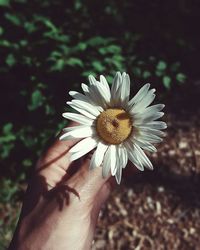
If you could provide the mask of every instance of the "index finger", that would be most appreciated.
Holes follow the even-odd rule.
[[[66,141],[60,141],[59,138],[60,134],[56,139],[54,143],[45,151],[39,159],[36,165],[36,175],[38,175],[44,177],[46,181],[49,185],[53,187],[57,185],[65,176],[66,178],[66,172],[68,169],[70,165],[70,156],[69,149],[79,141],[81,139],[77,139]],[[78,124],[76,123],[70,123],[70,126],[75,126]]]

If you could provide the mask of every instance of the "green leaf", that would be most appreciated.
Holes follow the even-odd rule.
[[[111,85],[113,81],[113,76],[109,76],[109,74],[106,78],[109,85]]]
[[[78,66],[83,67],[84,65],[82,61],[83,60],[78,59],[80,58],[70,57],[72,58],[69,58],[66,62],[67,65],[74,66]]]
[[[24,47],[28,45],[28,41],[24,39],[22,40],[20,40],[19,43],[22,47]]]
[[[0,46],[7,47],[11,47],[11,43],[7,40],[0,40]]]
[[[93,46],[106,45],[109,41],[111,39],[107,39],[100,36],[95,36],[97,37],[93,37],[87,41],[87,44],[91,46]]]
[[[46,37],[49,38],[53,39],[60,42],[67,43],[69,41],[69,37],[65,35],[59,33],[59,31],[50,30],[50,31],[44,33],[43,35],[46,39]]]
[[[90,75],[93,75],[95,77],[96,76],[94,72],[90,70],[88,71],[84,71],[82,74],[82,76],[87,77]]]
[[[103,55],[110,53],[113,54],[117,55],[115,54],[120,54],[121,52],[121,47],[116,45],[110,45],[106,47],[102,47],[98,49],[99,53]]]
[[[8,123],[4,125],[3,128],[3,134],[7,135],[8,134],[10,133],[13,127],[13,124],[12,123]]]
[[[104,39],[102,37],[96,36],[98,37],[94,37],[89,40],[88,41],[87,43],[92,46],[100,45],[104,43]]]
[[[25,22],[24,25],[25,30],[29,33],[32,33],[37,30],[37,29],[36,25],[32,22]]]
[[[4,32],[4,31],[3,27],[0,26],[0,37]]]
[[[141,68],[137,67],[134,67],[133,69],[133,73],[136,77],[140,77],[141,75]]]
[[[9,142],[9,143],[3,145],[2,150],[1,148],[1,153],[0,154],[2,159],[3,159],[7,158],[10,154],[11,150],[14,148],[14,144]],[[4,141],[5,144],[7,141]]]
[[[60,58],[62,59],[57,60],[54,64],[50,69],[52,71],[62,71],[64,69],[65,63],[64,59]]]
[[[50,106],[51,105],[46,104],[45,107],[45,112],[47,115],[51,115],[55,114],[55,109]]]
[[[38,107],[42,106],[44,99],[44,98],[40,90],[36,90],[32,93],[31,98],[31,102],[29,106],[28,104],[28,109],[31,111],[33,111],[37,109]]]
[[[31,159],[24,159],[22,162],[23,166],[28,167],[32,166],[33,163]]]
[[[167,67],[167,63],[161,60],[162,61],[159,61],[156,67],[156,69],[160,71],[164,71]]]
[[[149,71],[144,71],[143,74],[142,74],[144,79],[146,79],[150,77],[151,76],[151,72]]]
[[[101,48],[98,49],[98,50],[100,54],[104,55],[107,54],[107,48],[105,47]]]
[[[0,0],[0,6],[5,6],[6,7],[10,6],[10,0]]]
[[[12,123],[8,123],[4,125],[2,131],[3,132],[1,137],[0,138],[0,146],[1,144],[0,151],[0,157],[3,159],[7,158],[10,154],[11,151],[14,147],[14,143],[12,143],[16,140],[16,136],[12,133],[13,125]]]
[[[119,46],[115,45],[111,45],[106,48],[106,49],[109,53],[116,54],[120,53],[121,52],[121,48]]]
[[[103,72],[105,69],[105,68],[102,64],[102,63],[98,61],[94,61],[93,63],[92,61],[92,66],[93,66],[95,71],[99,72]]]
[[[17,26],[20,26],[21,25],[21,21],[19,17],[16,15],[8,13],[5,13],[5,18],[11,22],[13,24]]]
[[[36,14],[34,16],[35,21],[41,22],[44,26],[50,30],[55,33],[58,33],[59,31],[59,29],[55,26],[53,22],[45,16],[40,15]]]
[[[125,61],[125,59],[122,55],[118,54],[114,54],[116,55],[113,55],[112,59],[115,61],[121,62]]]
[[[186,79],[186,75],[182,73],[178,73],[176,76],[176,80],[181,83],[184,83]]]
[[[0,191],[1,189],[0,195],[0,199],[3,203],[7,203],[7,202],[11,203],[13,201],[16,194],[18,190],[18,187],[15,182],[14,182],[9,179],[4,179],[6,178],[2,179],[1,178]]]
[[[6,59],[6,64],[11,67],[16,64],[16,60],[13,54],[8,54],[7,58]]]
[[[82,8],[82,4],[80,0],[76,0],[74,3],[74,6],[76,10],[80,10]]]
[[[156,76],[159,77],[163,76],[165,73],[165,72],[158,70],[156,70],[155,73]]]
[[[170,89],[171,85],[171,78],[168,76],[164,76],[163,79],[163,85],[166,87],[164,88]]]
[[[87,44],[82,42],[80,42],[79,44],[78,42],[77,48],[78,50],[83,51],[87,48]]]

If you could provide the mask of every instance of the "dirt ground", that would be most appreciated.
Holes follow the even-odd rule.
[[[199,113],[191,118],[184,114],[177,122],[176,116],[171,115],[166,118],[168,125],[165,141],[158,147],[158,152],[150,156],[151,160],[154,162],[155,170],[135,174],[129,169],[128,177],[123,177],[123,182],[112,194],[108,202],[101,213],[93,247],[93,250],[101,249],[102,250],[144,250],[148,249],[153,250],[196,250],[200,249],[200,152],[200,128]]]

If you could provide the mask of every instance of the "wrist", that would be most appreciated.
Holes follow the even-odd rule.
[[[9,250],[32,250],[39,249],[46,250],[53,249],[51,250],[58,249],[60,250],[65,249],[74,249],[79,250],[90,249],[93,240],[96,222],[93,219],[90,212],[86,213],[85,211],[78,209],[74,209],[70,208],[65,210],[65,209],[61,211],[57,210],[52,213],[48,214],[48,209],[46,209],[46,214],[41,215],[41,218],[38,218],[37,223],[35,223],[34,214],[28,216],[21,219],[10,246]]]

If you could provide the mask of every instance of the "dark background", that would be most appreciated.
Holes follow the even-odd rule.
[[[173,197],[175,203],[180,204],[179,198],[183,196],[189,206],[196,209],[197,217],[192,219],[196,224],[199,219],[199,199],[197,193],[199,186],[199,111],[200,85],[199,58],[200,36],[199,28],[200,22],[200,2],[196,0],[163,1],[159,0],[90,1],[34,0],[0,0],[0,144],[0,249],[4,249],[10,240],[14,226],[18,217],[19,209],[26,185],[32,167],[49,139],[57,134],[66,124],[60,115],[67,109],[65,102],[69,99],[68,90],[80,90],[80,82],[88,83],[87,76],[91,73],[97,77],[101,74],[105,75],[110,84],[115,71],[126,71],[130,75],[132,85],[131,89],[134,94],[144,83],[149,82],[157,89],[158,96],[157,101],[166,103],[166,115],[165,119],[169,125],[166,141],[160,146],[158,154],[152,156],[156,169],[152,174],[146,173],[142,176],[125,181],[122,185],[122,191],[118,190],[115,194],[119,199],[112,197],[109,204],[115,208],[121,199],[121,194],[137,190],[141,208],[146,204],[145,197],[159,192],[152,183],[157,183],[158,188],[165,186],[175,187],[159,198],[161,205],[166,196]],[[160,238],[150,234],[148,230],[135,222],[136,227],[158,244],[154,246],[144,243],[144,249],[197,249],[200,244],[198,237],[200,224],[192,226],[187,223],[175,226],[177,238],[183,238],[174,248],[170,246],[170,240],[164,236]],[[142,241],[130,236],[128,229],[124,227],[124,233],[119,238],[123,240],[121,245],[109,238],[109,228],[105,231],[114,222],[109,220],[109,216],[113,217],[112,213],[107,211],[109,206],[104,208],[104,216],[99,224],[96,238],[97,242],[96,249],[135,249]],[[128,199],[121,204],[127,212],[129,223],[132,218],[129,214],[132,200]],[[158,221],[155,216],[155,226],[158,233],[164,227],[170,235],[171,229]],[[194,238],[184,239],[184,230],[190,231],[190,227],[194,228]],[[160,215],[161,220],[169,219],[172,214],[170,199],[164,204],[169,207],[169,218]],[[149,184],[153,188],[147,196],[145,189]],[[188,190],[197,197],[193,207],[194,197],[187,196]],[[117,220],[121,220],[124,214],[119,212]],[[186,210],[181,205],[180,213]],[[124,246],[123,239],[127,242]],[[129,184],[134,182],[136,186]],[[136,214],[138,218],[142,215]]]

